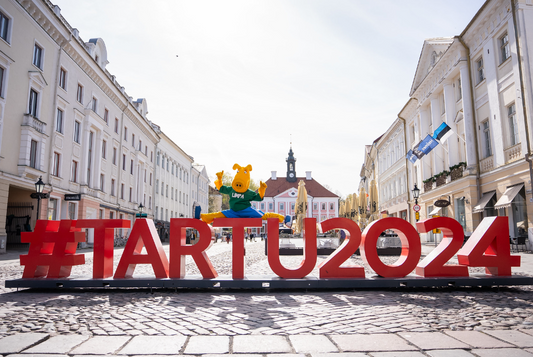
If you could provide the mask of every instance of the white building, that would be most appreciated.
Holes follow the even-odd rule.
[[[377,184],[379,192],[379,209],[382,216],[398,217],[407,220],[409,215],[408,196],[407,170],[405,143],[404,121],[397,118],[384,134],[380,138],[376,143],[377,157],[378,166],[377,164],[378,175]]]
[[[193,164],[191,171],[191,199],[192,204],[191,213],[192,217],[194,217],[194,211],[197,206],[201,207],[201,212],[208,212],[209,204],[209,178],[205,166],[197,164]]]
[[[33,230],[35,219],[68,219],[121,218],[133,221],[141,203],[149,217],[154,217],[155,152],[161,146],[165,146],[170,139],[153,129],[152,124],[147,118],[147,103],[145,99],[133,100],[112,74],[107,71],[107,49],[103,40],[96,37],[85,42],[77,31],[62,17],[60,8],[45,0],[31,0],[25,1],[5,0],[0,3],[0,253],[5,249],[5,239],[12,244],[20,244],[20,232]],[[40,207],[36,207],[37,201],[30,197],[40,176],[46,185],[44,192],[50,194],[49,198],[42,199]],[[185,155],[174,162],[190,174],[191,158]],[[172,206],[167,206],[175,216],[190,211],[185,204]],[[190,187],[183,185],[184,196],[190,195]],[[118,235],[128,235],[127,231],[116,230]],[[89,230],[88,242],[92,243],[92,234]]]

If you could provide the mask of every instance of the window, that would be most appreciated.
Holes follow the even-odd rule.
[[[485,78],[484,74],[484,70],[483,59],[482,57],[476,61],[476,65],[477,81],[476,85],[477,84],[481,83]]]
[[[159,167],[160,163],[160,155],[161,154],[157,153],[157,161],[156,163]]]
[[[76,98],[79,103],[83,104],[83,89],[84,89],[82,85],[78,83],[77,94]]]
[[[153,161],[153,151],[151,151],[150,160],[152,163]]]
[[[152,185],[152,173],[150,173],[150,181],[149,182],[151,187]]]
[[[56,126],[55,130],[60,133],[63,133],[63,116],[64,112],[60,109],[58,107],[57,111],[56,120]]]
[[[330,210],[334,210],[334,203],[330,203]]]
[[[105,107],[104,114],[104,120],[106,124],[108,124],[109,110],[106,108]]]
[[[139,140],[138,150],[142,152],[142,140]]]
[[[121,187],[120,198],[123,199],[124,199],[124,185],[122,182]]]
[[[279,204],[281,205],[279,206],[280,210],[284,210],[284,203],[283,202]]]
[[[313,205],[313,210],[317,210],[318,209],[318,205],[319,204],[315,203]]]
[[[268,208],[269,211],[270,209],[270,212],[273,208],[273,204],[271,203],[269,203]]]
[[[519,138],[517,121],[515,108],[515,104],[514,103],[508,107],[509,132],[510,136],[510,145],[513,146],[519,143]]]
[[[327,204],[323,203],[321,205],[321,210],[326,210],[326,205]]]
[[[129,189],[129,202],[132,202],[132,197],[133,193],[132,188],[131,186]]]
[[[443,93],[439,96],[440,98],[440,107],[441,115],[444,114],[445,114],[445,100],[444,93]]]
[[[109,216],[110,219],[114,219],[114,212],[112,211],[110,211]]]
[[[97,98],[93,97],[92,100],[91,105],[91,109],[92,107],[93,112],[97,113],[97,108],[98,102]]]
[[[67,71],[63,68],[60,69],[59,80],[59,85],[62,89],[66,90],[67,88]]]
[[[106,159],[106,150],[107,144],[106,140],[103,140],[102,143],[102,158],[105,159]]]
[[[0,67],[0,97],[5,98],[4,89],[4,79],[5,69],[2,67]]]
[[[147,155],[147,145],[145,145],[145,148],[144,153],[146,157]]]
[[[105,176],[104,174],[100,174],[100,190],[104,192],[105,190]]]
[[[115,179],[111,179],[111,196],[115,196]]]
[[[124,127],[124,140],[127,141],[127,132],[128,128],[126,127]]]
[[[29,106],[28,113],[34,117],[37,117],[38,105],[38,93],[33,89],[31,89],[30,92],[29,102]]]
[[[169,187],[167,183],[166,188],[166,196],[168,199],[168,195]]]
[[[118,118],[115,118],[115,124],[114,129],[115,133],[117,133],[118,135],[119,122]]]
[[[80,143],[80,126],[81,128],[80,122],[76,121],[75,120],[74,127],[74,142],[79,143]]]
[[[149,196],[148,207],[150,209],[152,209],[152,198],[153,197]]]
[[[135,147],[135,134],[132,133],[132,146]]]
[[[90,131],[89,133],[88,150],[87,174],[87,185],[89,186],[91,185],[92,167],[92,163],[93,159],[92,158],[93,146],[94,136],[94,132]]]
[[[130,161],[130,174],[133,175],[134,169],[134,161],[132,158]]]
[[[126,156],[127,155],[123,154],[122,167],[122,168],[125,172],[126,168]]]
[[[164,182],[162,182],[161,187],[161,195],[164,195]]]
[[[174,200],[174,190],[175,189],[171,188],[171,199]]]
[[[37,168],[37,141],[33,140],[31,140],[30,147],[30,167],[35,168]]]
[[[76,203],[72,202],[69,202],[68,205],[68,219],[72,220],[76,219]]]
[[[156,193],[159,193],[159,182],[160,181],[156,180],[156,184],[155,189],[156,189]]]
[[[53,164],[52,175],[59,177],[60,156],[60,154],[56,152],[54,152],[53,159]]]
[[[510,47],[507,33],[506,33],[499,39],[500,49],[500,53],[501,59],[500,63],[502,63],[506,61],[510,56]]]
[[[4,40],[9,43],[9,36],[10,20],[4,13],[0,11],[0,37]]]
[[[115,146],[113,149],[113,158],[112,162],[114,166],[115,165],[116,167],[117,161],[117,149]]]
[[[43,56],[43,48],[41,47],[37,44],[35,44],[34,47],[33,55],[33,59],[32,63],[38,68],[42,70]]]
[[[48,207],[48,220],[57,220],[57,206],[58,200],[54,198],[50,198],[49,200]]]
[[[99,209],[99,219],[104,219],[104,211],[103,209]]]
[[[265,203],[263,202],[261,203],[260,204],[260,209],[263,210],[265,209]]]
[[[145,184],[147,180],[147,171],[148,170],[144,169],[144,180]]]
[[[457,82],[457,101],[461,100],[462,98],[462,88],[461,79],[459,78]]]
[[[71,179],[72,182],[78,182],[78,162],[73,160],[72,162]]]

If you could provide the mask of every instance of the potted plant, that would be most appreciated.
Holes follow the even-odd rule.
[[[433,187],[433,182],[435,181],[435,177],[431,177],[423,181],[424,185],[424,192],[426,192],[430,191]]]
[[[443,170],[443,171],[435,175],[437,187],[446,184],[447,178],[447,177],[450,173],[449,171],[445,170]]]
[[[466,162],[461,162],[457,164],[452,166],[449,168],[450,170],[451,181],[453,181],[461,178],[463,175],[464,168],[466,167]]]

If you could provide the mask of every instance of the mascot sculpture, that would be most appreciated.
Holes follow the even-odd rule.
[[[267,185],[261,181],[258,193],[249,189],[250,181],[250,171],[252,171],[252,166],[248,165],[245,167],[235,164],[232,169],[237,170],[231,186],[224,186],[222,180],[224,171],[216,173],[217,179],[214,183],[219,192],[230,196],[229,203],[230,209],[220,212],[201,214],[199,218],[206,223],[210,223],[216,218],[261,218],[265,220],[269,218],[278,218],[281,224],[284,220],[284,216],[276,213],[270,212],[265,213],[252,207],[250,201],[262,201],[266,191]]]

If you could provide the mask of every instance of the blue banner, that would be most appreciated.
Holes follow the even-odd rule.
[[[420,143],[418,147],[418,150],[422,151],[425,155],[430,154],[428,153],[438,145],[438,141],[434,139],[431,135],[428,134]]]

